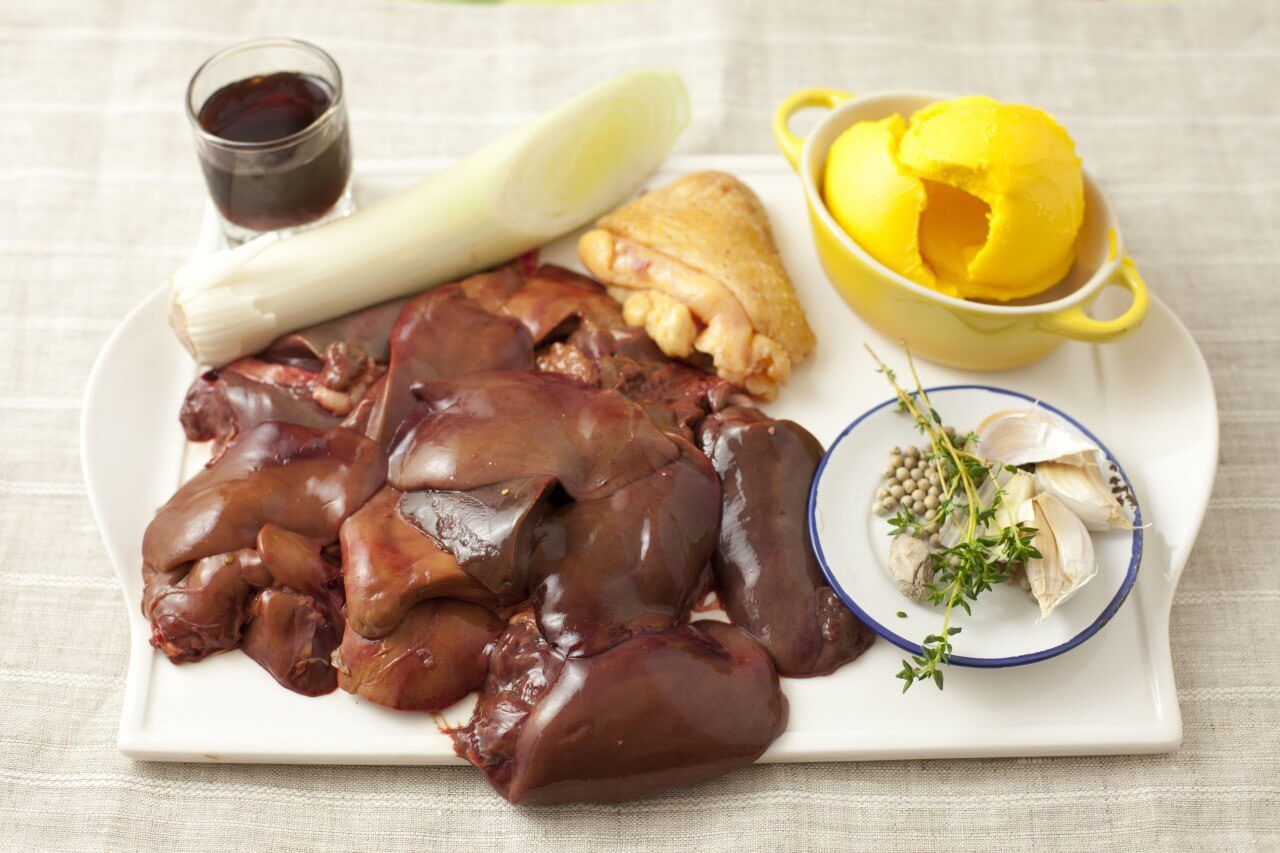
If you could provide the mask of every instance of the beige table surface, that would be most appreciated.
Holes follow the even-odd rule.
[[[0,849],[600,849],[1036,848],[1065,849],[1272,848],[1280,847],[1280,533],[1280,71],[1280,3],[765,2],[676,0],[547,8],[326,0],[219,0],[215,2],[2,0],[0,21]],[[1221,465],[1209,514],[1173,607],[1172,632],[1186,743],[1172,756],[760,766],[702,786],[627,805],[527,810],[507,807],[471,769],[225,766],[132,763],[114,747],[127,657],[126,612],[85,500],[78,455],[79,400],[90,364],[113,325],[185,257],[195,237],[204,196],[180,104],[187,75],[215,47],[264,33],[300,35],[330,48],[346,71],[357,154],[367,162],[457,154],[614,72],[653,63],[678,67],[690,86],[695,117],[680,146],[687,152],[769,152],[768,122],[776,102],[797,87],[832,84],[863,91],[899,87],[983,92],[1045,106],[1070,128],[1087,163],[1111,195],[1149,282],[1194,331],[1214,374],[1222,417]]]

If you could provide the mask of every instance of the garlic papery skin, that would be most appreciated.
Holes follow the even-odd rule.
[[[1097,565],[1090,535],[1082,521],[1055,496],[1043,492],[1022,505],[1019,520],[1037,530],[1032,543],[1042,556],[1028,560],[1025,569],[1031,592],[1040,605],[1041,619],[1047,618],[1055,608],[1067,600],[1097,574]]]
[[[1040,492],[1056,497],[1081,520],[1087,529],[1098,531],[1121,528],[1130,529],[1132,525],[1119,501],[1107,486],[1097,464],[1077,465],[1051,461],[1039,463],[1036,467],[1035,483]]]
[[[1037,408],[1025,411],[1003,410],[991,413],[980,423],[975,431],[978,437],[977,454],[983,458],[1016,466],[1047,461],[1059,461],[1072,464],[1085,464],[1093,461],[1100,450],[1095,444],[1059,425]]]

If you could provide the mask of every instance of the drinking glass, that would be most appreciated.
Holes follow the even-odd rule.
[[[351,185],[351,153],[341,71],[330,55],[313,44],[291,38],[265,38],[227,47],[206,60],[193,75],[186,92],[186,110],[193,129],[198,158],[228,241],[235,245],[265,232],[301,230],[351,213],[354,209]]]

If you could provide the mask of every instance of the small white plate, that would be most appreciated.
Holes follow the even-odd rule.
[[[918,442],[921,438],[909,416],[899,411],[894,397],[862,414],[840,433],[822,460],[812,486],[809,505],[810,534],[822,569],[841,599],[880,636],[915,656],[921,654],[920,639],[940,629],[942,609],[930,603],[912,601],[899,591],[888,573],[889,523],[869,510],[890,447]],[[998,584],[974,603],[972,615],[956,607],[950,623],[962,629],[953,639],[952,664],[977,667],[1007,667],[1039,662],[1071,650],[1096,634],[1118,611],[1136,580],[1142,556],[1143,534],[1140,510],[1134,513],[1135,529],[1092,533],[1099,573],[1042,621],[1038,607],[1017,584]],[[1061,426],[1097,444],[1132,492],[1132,487],[1119,464],[1099,438],[1066,413],[1048,403],[1014,391],[979,385],[957,385],[925,389],[944,420],[962,430],[969,429],[995,410],[1037,407],[1053,416]]]

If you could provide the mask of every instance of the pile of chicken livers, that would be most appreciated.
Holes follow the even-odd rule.
[[[212,442],[213,460],[159,509],[143,540],[144,612],[153,627],[152,644],[177,664],[240,648],[285,687],[310,696],[342,689],[389,708],[423,712],[444,710],[478,689],[480,698],[469,722],[448,732],[458,750],[511,802],[619,801],[718,776],[754,761],[785,728],[788,713],[778,676],[822,676],[859,656],[873,639],[823,581],[807,540],[805,500],[822,448],[800,425],[767,417],[741,389],[694,364],[665,357],[596,282],[562,268],[526,262],[483,274],[283,337],[262,353],[203,374],[190,388],[180,418],[190,440]],[[713,591],[732,623],[689,618]]]

